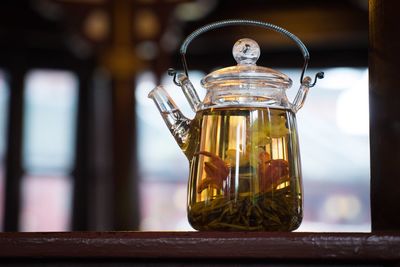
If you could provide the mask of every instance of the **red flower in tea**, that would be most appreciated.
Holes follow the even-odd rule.
[[[198,193],[201,193],[205,188],[212,187],[218,189],[222,189],[223,185],[223,181],[226,180],[229,175],[229,165],[226,163],[219,157],[209,152],[203,151],[198,152],[194,155],[203,155],[207,157],[210,157],[210,161],[204,163],[204,168],[206,175],[205,179],[202,180],[197,189]]]
[[[279,180],[283,178],[289,174],[289,166],[287,161],[282,159],[279,159],[275,160],[261,161],[258,166],[258,170],[260,177],[260,191],[263,192],[267,191],[273,187]]]

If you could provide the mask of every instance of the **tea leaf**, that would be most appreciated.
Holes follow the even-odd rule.
[[[291,197],[289,188],[285,188],[280,190],[276,190],[273,194],[265,192],[254,196],[240,196],[236,199],[229,199],[222,197],[211,200],[209,204],[205,206],[205,202],[200,202],[190,207],[190,212],[191,222],[202,230],[226,230],[233,231],[237,230],[258,231],[266,230],[269,231],[285,231],[295,229],[299,224],[301,219],[298,215],[298,207],[301,202],[300,198]]]

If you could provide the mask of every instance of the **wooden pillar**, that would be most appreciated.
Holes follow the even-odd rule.
[[[110,73],[112,86],[112,114],[113,172],[113,187],[114,191],[113,206],[113,230],[137,230],[139,226],[138,195],[138,177],[136,172],[135,133],[135,117],[134,80],[136,72],[142,68],[142,63],[137,57],[134,48],[134,38],[132,28],[132,24],[133,2],[125,0],[116,0],[111,2],[113,35],[111,44],[108,48],[102,60],[105,67]]]
[[[93,196],[93,192],[92,187],[95,186],[91,182],[92,178],[89,169],[89,164],[92,160],[93,156],[89,153],[90,149],[89,123],[91,118],[91,102],[89,101],[90,89],[90,80],[92,76],[91,67],[85,66],[82,62],[82,68],[76,68],[79,81],[78,113],[77,120],[77,129],[76,133],[77,137],[76,144],[76,149],[75,168],[72,174],[74,181],[73,185],[74,189],[73,200],[72,230],[77,231],[81,231],[90,230],[89,220],[90,208],[90,200]]]
[[[113,80],[113,135],[114,181],[114,226],[115,230],[137,230],[139,222],[137,207],[138,203],[137,184],[138,182],[136,173],[133,171],[137,168],[133,168],[134,159],[133,148],[135,136],[135,126],[133,84],[133,78],[125,80]]]
[[[21,206],[21,181],[23,172],[21,167],[22,151],[22,141],[23,123],[22,119],[23,115],[23,94],[24,88],[25,68],[21,57],[16,57],[15,62],[10,67],[10,77],[9,100],[8,114],[7,133],[7,140],[5,180],[5,203],[4,222],[3,231],[18,231]]]
[[[394,0],[369,0],[370,26],[369,70],[370,98],[370,128],[371,168],[371,207],[372,231],[393,230],[400,230],[400,81],[399,77],[400,65],[400,25],[398,20],[400,7],[400,1]]]

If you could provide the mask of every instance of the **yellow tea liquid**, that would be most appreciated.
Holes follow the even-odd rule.
[[[190,169],[188,203],[188,216],[190,224],[197,230],[221,230],[290,231],[296,229],[300,224],[302,217],[302,196],[300,162],[294,112],[282,109],[236,107],[232,108],[209,109],[198,112],[191,126],[188,146],[183,148],[190,161]]]

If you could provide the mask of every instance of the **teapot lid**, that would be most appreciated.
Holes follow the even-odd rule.
[[[274,88],[287,89],[291,87],[292,81],[287,75],[273,69],[255,65],[260,55],[260,46],[253,40],[248,38],[244,38],[237,41],[233,47],[232,52],[235,59],[238,64],[235,66],[226,67],[213,72],[204,77],[201,81],[202,86],[206,89],[230,88],[246,88],[250,89],[263,88]]]

